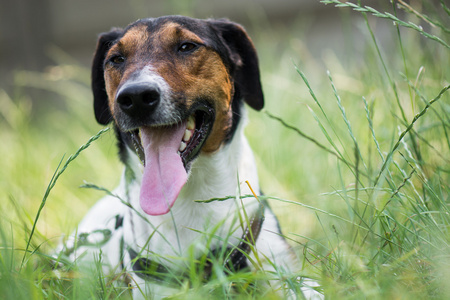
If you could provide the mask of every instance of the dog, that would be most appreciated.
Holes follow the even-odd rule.
[[[196,270],[206,280],[213,276],[213,261],[219,261],[229,272],[260,269],[275,271],[274,264],[285,270],[299,264],[297,258],[281,234],[277,219],[266,203],[259,199],[260,189],[254,155],[243,133],[246,117],[244,103],[258,111],[264,107],[257,53],[251,40],[242,26],[227,20],[202,20],[179,16],[167,16],[139,20],[122,29],[117,27],[99,36],[92,66],[92,87],[96,120],[103,125],[113,124],[118,142],[119,156],[125,167],[119,187],[95,204],[78,226],[76,233],[65,242],[60,250],[72,260],[90,262],[101,259],[106,273],[126,273],[124,281],[135,288],[133,295],[160,298],[175,292],[167,274],[180,274],[186,271],[185,259],[204,257],[204,265]],[[321,297],[312,287],[317,284],[305,280],[300,291],[308,298]]]

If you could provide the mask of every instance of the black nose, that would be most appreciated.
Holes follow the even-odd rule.
[[[160,101],[160,91],[158,87],[153,85],[147,84],[134,84],[132,85],[126,86],[120,90],[116,97],[116,100],[118,105],[122,111],[131,117],[136,117],[147,116],[153,113],[158,105]]]

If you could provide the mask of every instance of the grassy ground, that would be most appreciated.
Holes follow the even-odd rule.
[[[281,52],[275,41],[281,34],[269,26],[254,36],[260,55],[267,109],[261,113],[251,112],[247,134],[256,154],[262,185],[281,221],[283,230],[304,262],[302,273],[320,280],[326,296],[332,299],[445,299],[450,293],[449,274],[450,260],[449,209],[450,175],[450,95],[448,91],[450,74],[450,10],[442,1],[434,6],[423,0],[410,7],[400,0],[395,7],[388,5],[378,12],[366,7],[329,1],[338,6],[346,18],[348,51],[345,60],[338,59],[335,53],[325,51],[321,60],[314,59],[295,29],[285,32],[286,46]],[[0,235],[0,298],[11,299],[74,298],[107,298],[110,292],[120,296],[123,291],[105,287],[101,282],[102,274],[85,275],[71,272],[58,279],[44,256],[58,241],[63,233],[69,233],[102,192],[78,188],[85,180],[112,190],[118,182],[121,166],[117,160],[113,134],[107,131],[71,162],[58,179],[47,198],[45,194],[54,175],[61,171],[68,158],[101,129],[94,120],[90,101],[89,71],[55,49],[54,58],[59,63],[44,73],[18,72],[15,81],[18,89],[9,95],[0,90],[0,157]],[[22,89],[29,86],[54,91],[55,100],[32,98]],[[181,289],[181,298],[195,298],[213,288],[195,285],[192,290]],[[364,46],[355,47],[354,27],[361,35]],[[381,39],[376,30],[377,26],[386,26]],[[255,275],[245,274],[237,279],[244,281]],[[221,296],[231,294],[221,289]],[[249,298],[258,296],[241,294]]]

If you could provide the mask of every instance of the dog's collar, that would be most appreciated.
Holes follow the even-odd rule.
[[[261,230],[264,219],[264,205],[260,204],[258,210],[253,217],[249,220],[248,225],[245,229],[243,235],[239,244],[234,247],[229,247],[224,251],[211,251],[212,256],[216,257],[221,255],[224,259],[223,265],[229,273],[241,270],[248,266],[246,258],[253,246],[255,246],[256,242]],[[128,249],[128,253],[133,264],[132,267],[136,274],[138,276],[147,281],[156,281],[161,284],[172,285],[179,285],[176,278],[179,278],[176,273],[172,271],[167,267],[157,262],[144,257],[140,257],[136,251],[129,247]],[[211,278],[213,266],[211,257],[203,264],[202,271],[205,281],[207,281]],[[181,277],[188,277],[188,273],[182,273]]]

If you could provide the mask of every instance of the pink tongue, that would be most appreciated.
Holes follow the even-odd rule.
[[[187,174],[180,156],[177,152],[187,125],[183,123],[169,127],[157,128],[145,127],[141,128],[141,139],[145,154],[145,163],[140,194],[140,205],[144,212],[150,215],[160,215],[168,213],[178,196],[187,179]]]

